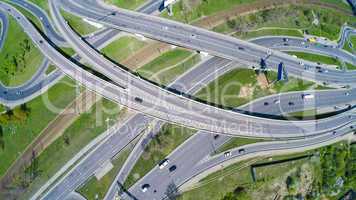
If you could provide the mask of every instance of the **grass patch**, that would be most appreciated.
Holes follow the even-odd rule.
[[[94,177],[90,178],[90,180],[84,185],[77,191],[81,194],[87,199],[96,199],[96,195],[99,199],[104,199],[104,197],[109,188],[113,181],[116,176],[127,158],[132,150],[134,146],[135,145],[131,145],[127,147],[126,147],[117,157],[112,160],[112,163],[114,167],[104,176],[99,180],[98,180]]]
[[[167,156],[182,143],[190,137],[195,131],[190,129],[185,128],[170,124],[164,124],[159,134],[154,137],[145,149],[143,153],[133,168],[124,184],[124,188],[128,188],[134,184],[138,180],[151,170],[156,165]]]
[[[319,0],[322,2],[333,4],[337,5],[339,7],[347,10],[351,10],[351,8],[347,2],[346,1],[332,0]]]
[[[47,68],[45,73],[48,75],[49,74],[57,69],[56,66],[52,65],[49,65],[48,68]]]
[[[126,59],[127,58],[135,52],[147,44],[146,43],[137,39],[134,37],[129,36],[125,36],[118,39],[111,43],[101,50],[102,53],[106,56],[115,61],[119,63]]]
[[[168,18],[178,21],[184,22],[188,23],[205,16],[211,15],[217,13],[217,12],[229,9],[233,6],[234,6],[245,3],[251,3],[257,1],[255,0],[218,0],[220,1],[212,0],[205,0],[201,1],[201,0],[197,1],[189,0],[185,0],[181,1],[178,1],[173,7],[174,16],[170,16],[169,17],[167,11],[163,12],[162,16]]]
[[[0,54],[0,80],[4,85],[9,86],[17,86],[24,83],[32,77],[36,72],[42,61],[43,56],[39,50],[35,46],[28,37],[20,25],[18,25],[15,19],[9,16],[9,28],[6,40],[5,40],[3,48]]]
[[[49,104],[59,109],[58,113],[76,98],[75,83],[68,78],[64,78],[51,88],[43,95],[34,99],[26,104],[26,113],[21,114],[21,108],[16,108],[11,115],[7,114],[3,114],[0,116],[0,120],[3,131],[4,148],[0,149],[0,157],[2,161],[0,167],[0,175],[2,176],[10,165],[17,159],[19,155],[48,124],[51,121],[58,115],[49,108]]]
[[[348,63],[344,63],[346,64],[346,68],[349,70],[356,70],[356,66]]]
[[[235,69],[220,77],[198,92],[195,96],[205,101],[224,106],[231,107],[237,107],[247,103],[252,100],[269,95],[282,92],[295,91],[300,91],[305,90],[314,85],[314,83],[307,81],[290,77],[288,82],[278,82],[268,86],[268,88],[263,88],[257,81],[257,76],[255,71],[248,69]],[[267,79],[269,83],[270,83],[277,79],[277,73],[272,71],[267,73]]]
[[[346,41],[343,48],[344,49],[347,51],[351,52],[349,53],[354,53],[356,50],[356,36],[350,36],[349,39],[349,41]],[[350,44],[351,42],[352,47],[351,49]]]
[[[345,14],[331,9],[321,8],[315,7],[311,8],[306,6],[299,6],[293,5],[282,8],[274,8],[243,16],[238,16],[236,19],[226,20],[226,23],[220,25],[214,28],[215,31],[228,33],[235,32],[234,36],[242,38],[249,34],[252,30],[256,30],[261,28],[282,29],[293,29],[302,32],[304,31],[312,35],[320,36],[328,38],[332,40],[338,40],[340,29],[345,22],[349,24],[354,24],[356,20],[354,17],[343,15]],[[318,16],[319,24],[315,25],[312,23],[314,19],[313,13]],[[294,34],[296,33],[288,32],[286,34]],[[273,32],[267,34],[274,34]]]
[[[261,190],[263,186],[271,184],[276,179],[282,176],[292,170],[302,165],[305,161],[288,162],[278,165],[270,165],[268,168],[274,169],[271,171],[266,170],[260,172],[258,181],[253,183],[250,167],[251,164],[259,160],[259,162],[268,162],[269,159],[265,158],[263,160],[259,159],[249,160],[231,165],[227,167],[222,170],[215,172],[209,175],[203,179],[198,183],[198,187],[184,193],[182,195],[179,199],[182,200],[186,200],[201,199],[210,200],[223,199],[223,197],[229,193],[234,191],[235,195],[240,199],[248,200],[253,199],[262,199],[262,197],[259,198],[255,196],[256,194],[256,189]],[[273,159],[277,160],[286,159],[285,157],[274,157]],[[290,154],[287,158],[292,158],[295,156]]]
[[[263,36],[282,36],[280,35],[286,36],[303,37],[303,35],[299,30],[291,29],[259,29],[261,30],[257,30],[246,32],[240,37],[243,39],[248,39],[255,38]]]
[[[164,53],[149,63],[136,70],[141,76],[154,81],[160,84],[168,84],[179,75],[191,67],[201,59],[197,56],[193,56],[191,52],[185,50],[179,49],[175,49],[177,50],[172,50]]]
[[[121,8],[134,10],[135,9],[144,3],[147,0],[104,0],[105,3],[111,4]]]
[[[76,52],[75,53],[74,49],[66,47],[62,47],[60,48],[63,53],[67,56],[73,56]]]
[[[24,181],[28,182],[29,186],[26,190],[26,192],[22,197],[23,199],[27,199],[36,191],[51,177],[68,161],[78,152],[95,138],[107,129],[106,119],[117,120],[120,113],[120,110],[117,104],[105,99],[101,99],[95,104],[92,107],[88,112],[84,113],[77,119],[65,131],[62,136],[55,141],[41,153],[37,159],[37,164],[38,168],[35,170],[39,172],[32,180],[28,180],[29,176],[24,173],[14,182],[14,185],[18,187]],[[110,109],[110,113],[106,112]]]
[[[339,62],[339,60],[333,57],[326,56],[322,55],[308,53],[300,52],[293,52],[289,51],[285,53],[287,53],[291,55],[294,55],[298,57],[299,58],[310,61],[315,62],[317,62],[329,65],[335,65],[339,66],[343,65]]]
[[[83,18],[77,16],[62,10],[61,13],[62,15],[72,28],[81,35],[85,35],[89,34],[98,30],[99,29],[91,25],[84,21],[83,22]]]

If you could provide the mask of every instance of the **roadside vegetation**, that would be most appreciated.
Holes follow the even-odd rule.
[[[147,44],[147,42],[142,41],[137,39],[137,38],[130,36],[124,36],[112,42],[100,51],[103,53],[103,54],[118,63],[119,63],[126,59],[131,55],[136,52]]]
[[[349,42],[348,39],[345,43],[345,44],[343,48],[347,51],[349,51],[351,53],[355,53],[356,51],[356,36],[353,36],[353,35],[349,37]],[[352,46],[351,48],[350,46],[350,42]]]
[[[332,9],[321,8],[315,7],[311,8],[306,6],[295,5],[291,5],[281,8],[277,8],[266,10],[243,16],[239,16],[234,19],[229,19],[225,23],[214,28],[215,31],[226,33],[234,33],[234,37],[245,38],[250,38],[249,34],[251,31],[262,28],[266,29],[268,28],[275,29],[276,33],[272,33],[273,34],[279,34],[297,36],[296,29],[300,33],[304,32],[308,34],[329,38],[331,40],[337,40],[342,26],[345,22],[352,25],[356,23],[356,19],[354,17],[346,15]],[[271,34],[269,31],[267,34]]]
[[[20,197],[23,199],[27,199],[45,183],[50,178],[68,161],[77,153],[94,139],[108,128],[108,121],[112,125],[118,118],[118,117],[121,112],[117,104],[105,99],[101,99],[95,104],[92,107],[88,112],[82,114],[66,129],[62,135],[58,138],[40,154],[37,158],[33,160],[29,166],[25,168],[24,172],[14,179],[12,185],[15,188],[25,190],[25,193]]]
[[[64,78],[51,88],[42,96],[38,97],[31,101],[23,105],[7,111],[7,112],[0,115],[0,122],[3,134],[3,144],[0,150],[0,156],[2,161],[0,167],[0,176],[4,175],[4,174],[8,168],[25,149],[51,121],[56,117],[57,113],[55,113],[50,109],[49,104],[59,109],[58,112],[65,108],[69,103],[73,101],[76,96],[76,86],[74,82],[68,78]]]
[[[291,55],[294,55],[298,57],[299,58],[310,61],[315,62],[317,62],[329,65],[333,65],[340,66],[342,65],[339,60],[334,57],[332,57],[321,55],[309,53],[299,52],[298,52],[289,51],[285,53],[287,53]]]
[[[235,200],[272,199],[276,198],[289,200],[290,199],[325,199],[336,200],[341,198],[348,191],[356,186],[356,166],[355,162],[356,156],[356,145],[345,142],[341,142],[312,151],[304,153],[266,158],[258,158],[249,160],[234,164],[209,175],[197,183],[193,189],[182,194],[178,199],[185,200],[195,199],[218,200]]]
[[[214,81],[198,92],[195,96],[200,99],[209,102],[219,105],[229,107],[237,107],[249,102],[254,99],[256,99],[265,96],[282,92],[295,91],[300,91],[305,90],[313,86],[314,83],[291,77],[290,76],[288,82],[281,81],[279,82],[274,82],[277,78],[277,74],[271,71],[267,72],[266,76],[262,74],[258,75],[254,70],[246,69],[235,69],[218,78]]]
[[[245,40],[248,39],[256,38],[264,36],[290,36],[299,37],[303,37],[303,33],[299,30],[295,29],[291,29],[275,28],[263,28],[259,29],[246,32],[240,38]],[[215,30],[218,31],[219,33],[219,30]]]
[[[61,13],[62,15],[72,28],[76,31],[81,35],[86,35],[94,32],[98,30],[99,29],[95,27],[84,21],[83,18],[77,16],[62,10]]]
[[[172,50],[164,53],[160,56],[153,60],[149,63],[137,69],[139,75],[155,82],[166,86],[173,81],[180,75],[187,71],[192,67],[196,65],[200,60],[200,54],[195,54],[186,50],[180,49],[175,49],[177,50]]]
[[[30,39],[23,30],[21,26],[17,24],[16,20],[9,16],[9,28],[6,40],[5,40],[3,48],[0,52],[0,80],[4,85],[9,86],[17,86],[24,83],[30,79],[35,73],[40,65],[42,61],[43,57],[41,53],[34,45]]]
[[[164,124],[160,131],[150,142],[145,148],[144,152],[139,159],[130,173],[123,186],[127,189],[131,186],[138,180],[141,178],[158,164],[162,160],[167,157],[170,153],[191,136],[192,136],[195,131],[190,129],[170,124]]]

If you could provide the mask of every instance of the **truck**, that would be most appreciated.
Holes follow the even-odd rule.
[[[311,99],[315,98],[314,97],[314,95],[312,94],[302,94],[302,99],[306,100]]]

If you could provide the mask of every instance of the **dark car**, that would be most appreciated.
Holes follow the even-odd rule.
[[[146,192],[150,187],[150,185],[149,184],[145,184],[141,186],[141,188],[142,192]]]
[[[173,165],[169,168],[169,172],[171,172],[175,171],[177,167],[175,166],[177,165]]]
[[[141,98],[137,97],[135,97],[134,100],[139,103],[142,103],[143,101]]]

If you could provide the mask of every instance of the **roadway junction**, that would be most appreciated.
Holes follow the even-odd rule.
[[[164,189],[175,178],[179,186],[192,182],[197,177],[227,161],[245,159],[262,152],[290,150],[296,152],[319,147],[338,141],[354,130],[356,116],[353,109],[356,93],[354,87],[356,80],[356,71],[329,69],[323,66],[291,56],[282,52],[286,50],[295,51],[303,51],[328,55],[334,55],[348,63],[356,64],[355,56],[340,49],[336,46],[304,46],[302,39],[290,37],[267,37],[249,41],[244,41],[214,32],[154,16],[161,4],[151,0],[138,12],[108,7],[95,0],[83,1],[49,0],[51,19],[39,8],[27,1],[13,0],[12,2],[26,9],[43,20],[46,37],[41,34],[25,16],[10,4],[0,2],[0,12],[10,14],[22,27],[26,33],[47,58],[43,65],[48,65],[49,60],[61,69],[39,84],[31,84],[19,89],[26,92],[20,94],[29,96],[28,100],[39,94],[41,88],[54,82],[64,73],[89,89],[111,100],[138,112],[118,129],[113,130],[109,139],[88,155],[56,182],[33,197],[33,199],[63,199],[91,177],[96,170],[118,153],[144,130],[145,126],[135,127],[139,122],[146,125],[154,123],[159,127],[165,122],[173,123],[198,130],[198,133],[169,156],[170,160],[180,164],[183,168],[169,180],[165,179],[168,171],[161,173],[157,166],[121,196],[125,199],[160,199],[165,198]],[[209,52],[210,57],[192,70],[179,78],[168,87],[163,87],[150,82],[128,70],[124,67],[105,58],[97,50],[103,42],[120,33],[122,31],[138,34],[157,40],[202,52]],[[192,95],[215,78],[239,66],[257,69],[261,67],[262,60],[265,67],[272,70],[278,70],[278,64],[283,63],[289,75],[327,85],[341,88],[336,90],[293,92],[264,97],[239,108],[225,108],[196,101]],[[236,149],[230,152],[232,156],[217,155],[200,164],[202,157],[210,154],[212,150],[206,143],[211,140],[212,133],[222,135],[214,139],[215,146],[220,146],[234,136],[253,138],[267,138],[275,140],[274,142],[257,143],[242,149]],[[285,120],[272,118],[284,112],[300,111],[305,109],[335,106],[336,105],[348,105],[345,111],[331,117],[315,120]],[[86,18],[109,27],[95,34],[86,41],[72,30],[61,14],[61,9]],[[71,60],[62,55],[57,49],[58,46],[71,46],[78,55]],[[79,62],[83,57],[94,69],[106,78],[98,77],[82,69]],[[14,92],[2,93],[2,101],[9,104],[18,101],[20,95],[11,95],[19,91],[13,88]],[[119,186],[114,182],[105,199],[113,199]],[[150,187],[155,187],[154,192],[142,193],[142,186],[149,183]],[[130,171],[137,159],[131,158],[125,164],[126,170]],[[345,26],[342,37],[356,33]],[[128,175],[121,171],[116,178],[122,182]],[[193,157],[187,161],[182,156],[182,152]],[[6,38],[6,26],[2,30],[1,38]],[[2,24],[6,24],[6,17],[0,16]],[[307,102],[308,97],[313,99],[312,103]],[[57,33],[50,20],[60,32]],[[136,155],[143,153],[137,150]],[[289,104],[293,100],[293,107]],[[343,38],[340,43],[345,43]],[[129,134],[128,130],[135,134]],[[190,152],[195,152],[193,156]]]

